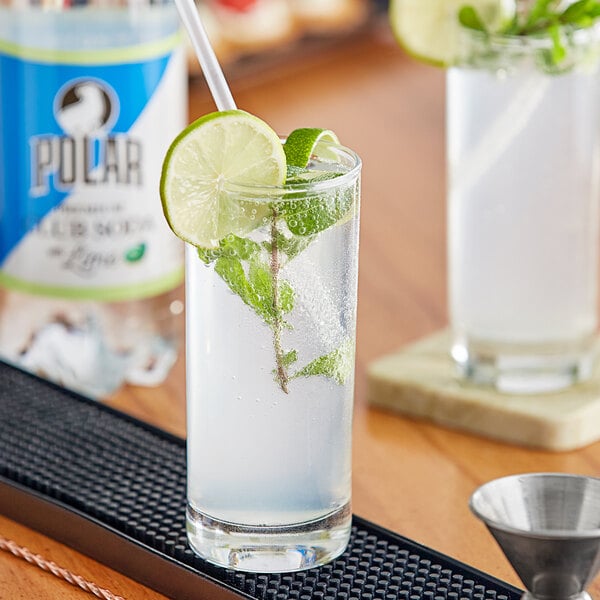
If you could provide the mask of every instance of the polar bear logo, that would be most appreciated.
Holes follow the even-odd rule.
[[[97,80],[88,79],[72,82],[63,88],[57,96],[55,106],[55,115],[58,123],[67,135],[74,137],[91,136],[107,128],[108,124],[113,120],[115,110],[114,93]]]

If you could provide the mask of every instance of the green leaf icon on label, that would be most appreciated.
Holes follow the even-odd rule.
[[[141,243],[125,252],[125,260],[128,262],[136,262],[140,260],[144,256],[146,249],[146,243]]]

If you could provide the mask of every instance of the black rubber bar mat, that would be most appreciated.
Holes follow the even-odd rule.
[[[177,600],[252,598],[263,600],[517,600],[523,592],[492,577],[355,516],[350,544],[345,553],[329,565],[303,572],[273,575],[241,573],[216,567],[195,556],[186,544],[185,519],[186,467],[185,441],[126,415],[0,362],[0,513],[68,545],[163,594]]]

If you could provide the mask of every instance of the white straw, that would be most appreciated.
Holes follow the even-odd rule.
[[[453,194],[462,195],[479,183],[485,174],[500,158],[509,147],[517,135],[522,132],[534,112],[538,110],[540,104],[547,94],[551,81],[551,77],[539,75],[521,85],[511,100],[486,128],[486,132],[474,146],[472,150],[461,159],[461,176],[452,183]],[[453,157],[449,159],[452,164]]]
[[[211,93],[219,111],[235,109],[236,105],[217,58],[211,45],[195,4],[194,0],[174,0],[180,15],[187,30]]]

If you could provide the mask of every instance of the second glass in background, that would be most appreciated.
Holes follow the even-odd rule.
[[[490,384],[506,392],[541,392],[562,388],[589,376],[592,364],[592,345],[597,326],[598,225],[600,194],[600,75],[598,71],[598,28],[576,32],[567,42],[567,59],[557,65],[551,62],[552,43],[549,39],[501,38],[488,42],[475,37],[470,41],[471,65],[449,69],[447,80],[447,109],[449,288],[450,314],[454,337],[452,353],[464,376],[477,383]]]

